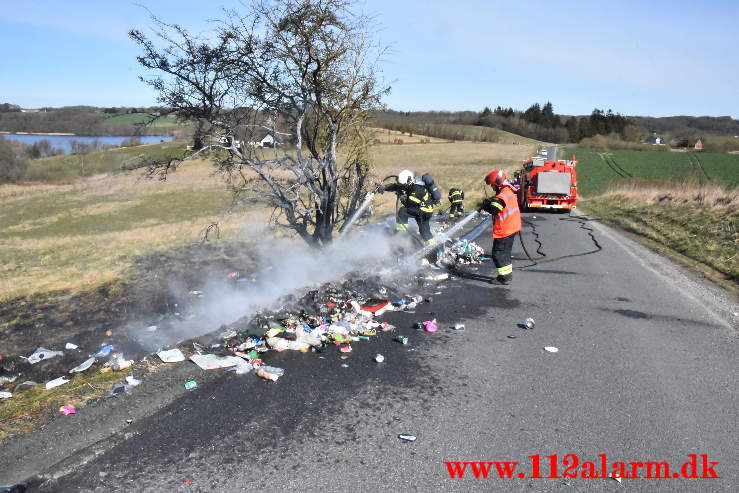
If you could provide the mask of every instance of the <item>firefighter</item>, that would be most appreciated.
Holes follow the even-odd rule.
[[[430,222],[435,204],[439,203],[441,196],[439,191],[430,174],[425,174],[420,178],[416,178],[411,170],[404,170],[399,173],[396,183],[384,186],[380,183],[377,187],[377,192],[382,193],[386,191],[393,192],[397,194],[402,204],[396,215],[396,231],[408,231],[408,218],[413,217],[417,223],[421,237],[427,245],[435,244],[436,240],[431,231]],[[435,262],[435,251],[433,257]]]
[[[451,188],[449,191],[448,198],[451,205],[449,215],[452,218],[457,217],[461,217],[464,212],[464,192],[457,188]]]
[[[511,253],[515,236],[521,229],[521,217],[515,192],[505,173],[501,170],[493,170],[485,178],[485,183],[493,187],[496,193],[495,197],[485,199],[480,207],[494,216],[492,257],[497,269],[497,279],[502,284],[509,284],[512,280],[512,262]]]

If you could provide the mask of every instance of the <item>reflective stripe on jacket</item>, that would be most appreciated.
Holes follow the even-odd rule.
[[[408,201],[414,206],[418,207],[422,212],[433,213],[433,206],[431,202],[431,196],[428,190],[424,185],[414,184],[408,196]]]
[[[519,208],[517,198],[513,190],[508,186],[504,186],[495,197],[505,202],[505,207],[496,215],[492,238],[502,238],[507,237],[519,232],[521,229],[521,217]]]
[[[449,193],[449,199],[450,203],[454,204],[457,203],[463,203],[464,197],[464,195],[462,191],[458,189],[452,189]]]

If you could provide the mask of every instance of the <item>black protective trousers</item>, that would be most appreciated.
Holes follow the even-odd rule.
[[[498,277],[506,281],[510,281],[512,278],[512,248],[517,232],[511,235],[503,238],[494,238],[492,250],[492,257],[497,270]]]
[[[464,212],[464,208],[463,203],[453,203],[451,206],[450,211],[449,213],[451,217],[459,216],[461,217],[462,216]]]
[[[409,218],[412,217],[416,220],[420,234],[426,244],[434,237],[431,231],[430,224],[431,214],[420,211],[418,208],[410,208],[403,206],[397,211],[396,228],[403,231],[407,230],[407,226]]]

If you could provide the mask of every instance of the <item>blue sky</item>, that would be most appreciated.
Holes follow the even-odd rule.
[[[595,106],[629,115],[729,115],[739,119],[739,1],[601,1],[393,0],[363,0],[363,10],[376,15],[380,41],[392,47],[383,65],[384,75],[393,88],[385,103],[397,110],[480,110],[485,106],[510,106],[522,110],[532,103],[551,101],[559,114],[588,114]],[[179,23],[195,31],[208,30],[207,19],[220,16],[219,6],[238,6],[237,0],[159,0],[115,1],[1,0],[0,5],[0,46],[4,47],[0,70],[0,101],[31,107],[85,104],[99,106],[142,106],[155,104],[155,95],[136,78],[142,73],[136,61],[137,48],[127,36],[128,29],[151,26],[142,4],[166,21]]]

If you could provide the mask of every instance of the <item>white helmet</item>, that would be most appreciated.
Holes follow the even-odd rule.
[[[399,173],[399,174],[397,179],[399,184],[404,185],[411,184],[414,180],[414,175],[412,171],[408,170],[404,170]]]

